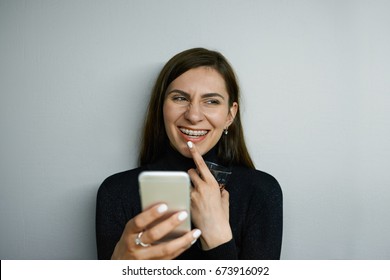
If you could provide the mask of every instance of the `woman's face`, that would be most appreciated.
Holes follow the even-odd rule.
[[[238,109],[238,105],[235,101],[229,108],[229,96],[227,92],[224,79],[215,69],[208,67],[199,67],[187,71],[178,77],[169,85],[167,90],[163,108],[164,121],[166,132],[172,146],[184,156],[191,157],[186,142],[191,141],[195,144],[202,155],[208,152],[219,141],[224,129],[228,127],[233,121]]]

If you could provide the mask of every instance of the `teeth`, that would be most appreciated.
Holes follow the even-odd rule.
[[[206,135],[208,131],[204,130],[191,130],[183,128],[180,128],[180,131],[187,135],[192,136],[202,136]]]

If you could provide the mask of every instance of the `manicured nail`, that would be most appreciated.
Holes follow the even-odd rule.
[[[189,142],[188,140],[187,145],[191,150],[193,147],[193,143],[190,141]]]
[[[193,237],[194,239],[191,243],[192,246],[195,242],[196,244],[197,239],[199,238],[201,234],[201,230],[197,229],[196,229],[193,234]]]
[[[180,212],[178,216],[178,220],[181,221],[185,220],[188,216],[188,213],[185,211],[181,211],[183,212]]]
[[[166,212],[168,210],[168,206],[166,204],[162,204],[157,208],[157,212],[160,213]]]
[[[201,230],[197,229],[196,229],[193,234],[193,238],[197,239],[198,238],[199,238],[201,234]]]

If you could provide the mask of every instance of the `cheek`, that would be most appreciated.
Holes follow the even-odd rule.
[[[170,113],[169,115],[170,110],[164,104],[163,111],[163,119],[165,131],[169,139],[171,138],[171,131],[170,127],[171,123],[172,123]]]
[[[171,141],[173,139],[171,139],[176,133],[176,129],[175,129],[177,121],[181,118],[182,112],[181,114],[180,108],[177,108],[177,106],[170,106],[169,104],[165,104],[163,108],[163,119],[166,133],[167,133]]]
[[[212,125],[215,129],[224,129],[226,125],[227,119],[227,113],[225,109],[223,112],[215,112],[209,113],[207,118],[208,120]]]
[[[165,126],[170,126],[168,125],[172,122],[173,118],[174,110],[171,109],[169,105],[165,104],[163,108],[163,117]]]

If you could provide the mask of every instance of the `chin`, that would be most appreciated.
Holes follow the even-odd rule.
[[[203,156],[212,149],[210,148],[205,148],[197,146],[197,148],[199,152],[200,155]]]
[[[192,156],[190,152],[188,151],[180,151],[180,154],[187,158],[192,158]]]
[[[186,143],[184,144],[180,147],[175,147],[175,150],[179,152],[182,156],[189,158],[192,158],[192,156],[188,148]]]

